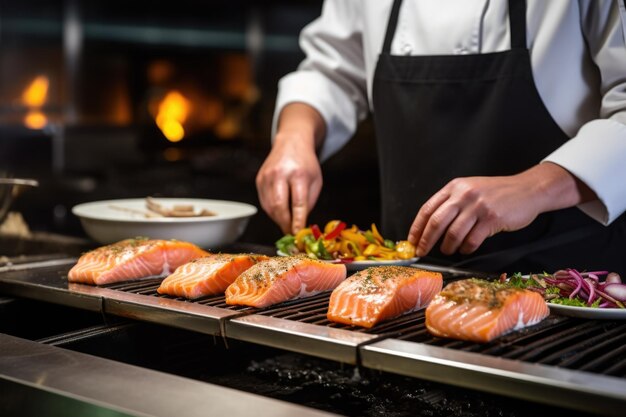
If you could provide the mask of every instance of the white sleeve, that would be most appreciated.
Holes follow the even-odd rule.
[[[589,122],[582,126],[577,135],[555,151],[544,160],[559,164],[589,186],[598,195],[598,200],[582,204],[578,207],[587,214],[605,225],[609,224],[626,211],[626,10],[623,0],[580,0],[582,29],[589,48],[589,55],[598,68],[597,82],[601,90],[602,98],[598,119]]]
[[[296,72],[290,73],[280,80],[271,136],[275,135],[278,116],[285,105],[294,102],[301,102],[311,105],[321,114],[326,124],[326,136],[319,157],[323,161],[335,153],[347,143],[356,130],[358,122],[366,117],[368,110],[365,67],[362,40],[362,23],[361,0],[325,0],[321,16],[303,29],[300,36],[300,45],[306,56]]]

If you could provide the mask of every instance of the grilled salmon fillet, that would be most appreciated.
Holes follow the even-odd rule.
[[[443,279],[440,273],[421,270],[416,268],[400,266],[381,266],[367,268],[356,273],[341,283],[331,294],[327,318],[331,321],[370,328],[380,322],[409,312],[424,308],[442,288]]]
[[[488,342],[508,332],[538,323],[549,315],[549,309],[541,294],[524,289],[515,288],[499,283],[473,278],[454,282],[448,285],[435,297],[426,310],[426,326],[430,333],[436,336],[479,342]]]
[[[302,256],[274,257],[266,261],[255,264],[238,277],[226,290],[226,303],[234,305],[246,305],[256,307],[264,307],[295,298],[310,296],[319,292],[336,288],[346,277],[346,267],[342,264],[332,264]]]
[[[191,243],[172,240],[154,240],[138,238],[136,239],[128,239],[109,245],[101,247],[86,253],[80,257],[77,263],[69,272],[68,281],[73,282],[99,285],[161,275],[169,273],[180,265],[209,253]]]
[[[231,283],[243,272],[258,262],[269,259],[266,255],[244,254],[221,254],[211,254],[207,256],[195,259],[178,267],[173,274],[167,277],[157,289],[158,293],[193,299],[208,295],[222,294]]]

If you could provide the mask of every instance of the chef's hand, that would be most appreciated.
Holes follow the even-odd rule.
[[[559,165],[547,162],[535,166],[517,175],[497,177],[471,177],[454,179],[435,194],[421,207],[410,229],[408,240],[417,247],[416,256],[425,256],[443,235],[443,240],[440,248],[443,253],[449,255],[457,251],[463,254],[473,253],[488,238],[500,232],[518,230],[528,225],[541,213],[573,206],[597,197],[588,187]]]
[[[256,184],[261,206],[278,225],[284,233],[294,233],[305,227],[308,215],[318,199],[322,186],[322,173],[316,150],[325,134],[325,123],[317,111],[304,103],[292,103],[283,108],[271,151],[257,174]]]

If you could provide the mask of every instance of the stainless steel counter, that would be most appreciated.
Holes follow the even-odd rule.
[[[330,416],[331,414],[219,386],[146,369],[5,335],[0,333],[0,408],[2,415],[52,416],[83,415],[88,416],[158,416],[169,417],[179,415],[191,416],[264,417],[297,416],[303,417]]]

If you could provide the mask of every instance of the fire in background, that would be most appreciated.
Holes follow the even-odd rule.
[[[188,136],[201,132],[208,132],[213,136],[222,140],[228,140],[240,137],[244,132],[251,107],[259,100],[259,92],[254,82],[250,60],[246,55],[233,53],[220,56],[216,61],[214,74],[205,74],[206,79],[203,79],[202,74],[196,74],[192,77],[187,77],[179,73],[177,66],[170,61],[162,60],[153,61],[148,67],[147,75],[150,86],[149,112],[156,124],[167,140],[171,142],[179,142]]]
[[[22,94],[22,102],[28,111],[24,117],[24,122],[25,126],[31,129],[41,129],[45,127],[48,121],[47,118],[41,109],[46,103],[49,86],[49,80],[45,75],[40,75],[35,78],[28,86]]]

